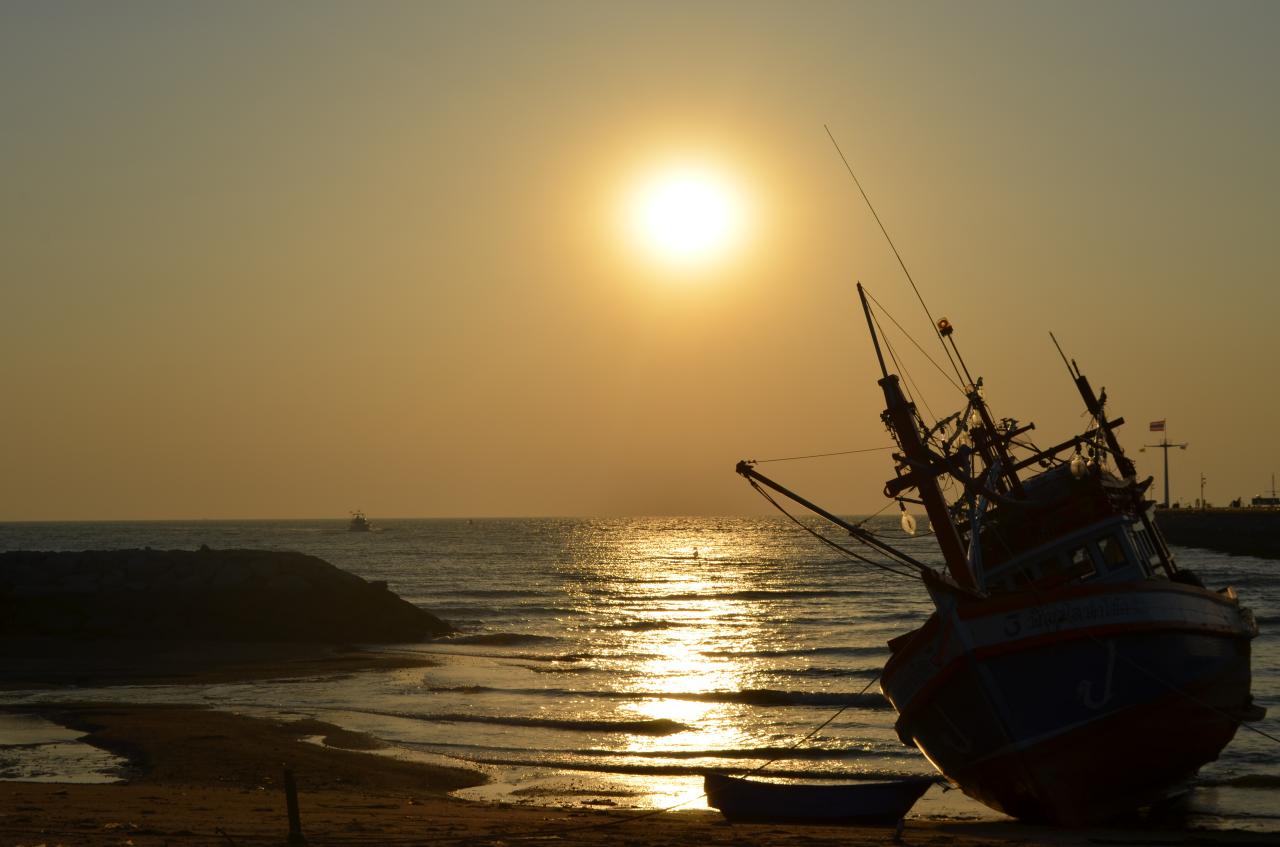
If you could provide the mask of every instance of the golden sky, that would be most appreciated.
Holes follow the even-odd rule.
[[[1174,498],[1194,500],[1202,472],[1212,502],[1259,493],[1280,468],[1276,352],[1278,289],[1280,6],[1273,3],[591,3],[9,3],[0,6],[0,279],[0,368],[5,399],[0,425],[0,520],[176,518],[407,516],[736,514],[767,509],[732,472],[735,461],[886,445],[876,368],[853,286],[858,279],[921,340],[931,332],[903,275],[822,128],[831,126],[936,316],[947,315],[997,414],[1035,421],[1040,443],[1059,442],[1083,424],[1079,401],[1047,334],[1051,329],[1129,423],[1119,433],[1145,473],[1161,474],[1147,421],[1167,418],[1169,438],[1192,445],[1172,456]],[[735,236],[716,254],[681,265],[635,234],[636,195],[665,190],[654,175],[675,168],[714,180]],[[891,466],[883,452],[770,469],[838,512],[876,511]],[[961,404],[921,359],[910,366],[939,416]]]

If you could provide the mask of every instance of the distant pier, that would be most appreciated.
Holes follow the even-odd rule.
[[[1280,559],[1280,509],[1254,508],[1233,509],[1157,509],[1156,522],[1170,544],[1208,549],[1230,554]]]

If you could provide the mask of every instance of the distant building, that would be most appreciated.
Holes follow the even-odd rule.
[[[1280,491],[1277,492],[1275,474],[1273,473],[1271,477],[1271,486],[1269,491],[1265,491],[1262,495],[1256,496],[1252,498],[1251,505],[1257,508],[1280,508]]]

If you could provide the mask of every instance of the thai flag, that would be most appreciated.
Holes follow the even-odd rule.
[[[1150,422],[1150,431],[1155,432],[1164,432],[1165,430],[1166,421],[1162,419],[1162,420]]]

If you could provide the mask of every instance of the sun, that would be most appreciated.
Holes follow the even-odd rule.
[[[743,234],[746,214],[744,201],[736,185],[716,169],[703,165],[679,165],[658,169],[637,183],[626,204],[627,228],[636,246],[648,255],[668,265],[680,267],[699,267],[724,258],[737,247]]]

